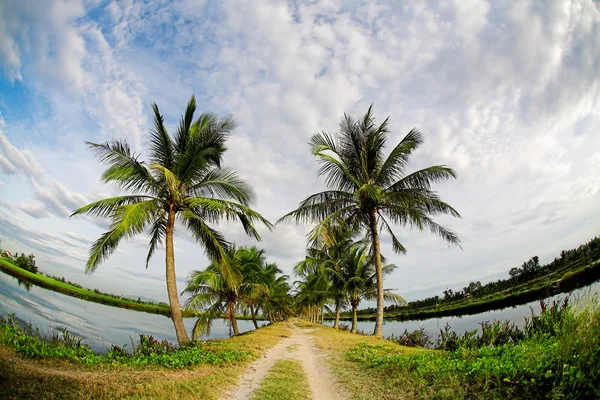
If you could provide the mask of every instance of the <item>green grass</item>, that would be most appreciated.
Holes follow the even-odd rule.
[[[276,362],[261,383],[260,387],[254,391],[251,400],[301,400],[313,398],[309,386],[308,381],[301,363],[295,360],[286,359]]]
[[[354,398],[367,400],[409,398],[432,399],[499,399],[516,398],[539,399],[583,399],[600,398],[600,388],[597,384],[600,380],[600,303],[597,296],[589,296],[576,304],[568,307],[564,313],[546,313],[539,316],[536,328],[519,341],[500,345],[474,345],[462,344],[455,350],[450,351],[403,347],[390,341],[340,332],[327,327],[318,327],[313,333],[316,345],[328,353],[327,360],[334,373]]]
[[[124,361],[95,363],[89,364],[80,359],[85,349],[77,355],[77,343],[46,344],[36,341],[23,342],[22,338],[17,339],[19,344],[10,341],[11,336],[7,337],[7,342],[0,342],[0,399],[177,399],[181,400],[194,399],[219,399],[228,388],[234,386],[248,362],[257,358],[283,338],[291,335],[287,324],[277,323],[231,339],[212,340],[196,345],[207,351],[217,354],[247,354],[249,357],[222,359],[217,363],[202,363],[182,369],[174,369],[169,365],[162,365],[150,363],[128,364]],[[31,349],[37,346],[42,349],[35,353],[28,353],[18,350],[18,346]],[[43,354],[50,350],[54,354]],[[56,347],[48,350],[47,345]],[[180,356],[174,355],[173,360]]]

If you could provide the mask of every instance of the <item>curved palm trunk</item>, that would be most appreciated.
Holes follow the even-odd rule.
[[[252,320],[255,327],[255,329],[257,329],[259,328],[257,323],[256,316],[255,312],[254,307],[251,303],[250,305],[250,308]]]
[[[352,320],[351,333],[357,334],[357,304],[352,304],[353,319]]]
[[[335,329],[339,329],[339,325],[340,313],[341,303],[338,298],[338,300],[336,302],[336,312],[335,321],[333,327]]]
[[[377,287],[377,309],[375,326],[373,336],[382,337],[383,311],[384,305],[384,301],[382,267],[380,249],[380,245],[377,227],[377,221],[374,209],[369,215],[370,228],[372,239],[373,248],[375,255]]]
[[[235,315],[235,303],[229,301],[228,306],[228,310],[229,316],[233,331],[233,336],[237,336],[239,335],[239,331],[236,318]]]
[[[171,318],[173,322],[179,344],[189,341],[189,339],[183,323],[181,310],[176,283],[176,279],[174,261],[173,230],[175,219],[175,212],[171,209],[168,215],[166,230],[166,243],[165,247],[166,251],[166,278],[167,288],[170,306]]]

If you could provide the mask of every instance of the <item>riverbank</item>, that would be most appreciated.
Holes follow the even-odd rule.
[[[41,287],[59,293],[84,300],[109,306],[122,308],[135,311],[161,315],[170,317],[170,309],[168,304],[164,304],[141,301],[136,301],[133,299],[114,296],[94,290],[73,285],[68,282],[61,281],[40,273],[35,274],[25,270],[15,265],[4,259],[0,258],[0,270],[8,275],[13,277],[24,283]],[[182,309],[183,317],[194,317],[198,315],[196,311]],[[252,320],[251,316],[247,315],[235,315],[238,320]],[[258,314],[257,321],[263,322],[269,320]]]
[[[136,302],[135,300],[115,297],[99,292],[92,290],[75,286],[65,282],[60,281],[39,273],[35,274],[18,267],[7,261],[0,258],[0,270],[9,275],[14,277],[23,282],[28,283],[69,296],[75,297],[84,300],[115,307],[161,315],[170,316],[170,310],[168,305],[164,306],[155,303],[141,302]]]
[[[528,281],[512,288],[481,297],[467,298],[454,302],[441,305],[436,305],[414,309],[410,309],[384,313],[385,320],[403,321],[414,320],[424,320],[432,318],[471,315],[525,304],[535,301],[544,299],[557,294],[566,293],[589,285],[600,280],[600,259],[592,263],[577,269],[561,270],[555,271],[545,276]],[[357,317],[358,321],[374,321],[377,316],[373,313],[359,313]],[[352,315],[342,314],[340,320],[352,320]],[[325,319],[332,319],[331,315]]]
[[[326,352],[329,365],[336,377],[353,397],[365,400],[418,398],[423,399],[541,399],[556,398],[583,399],[600,398],[600,388],[596,385],[600,380],[600,306],[595,296],[577,304],[565,307],[561,304],[550,306],[540,315],[530,320],[523,331],[508,323],[496,323],[483,334],[476,335],[468,332],[463,335],[450,332],[444,337],[442,350],[407,347],[385,340],[359,336],[320,326],[313,333],[317,347]],[[315,324],[303,323],[305,327],[314,328]]]
[[[189,366],[162,364],[131,365],[119,358],[89,364],[86,357],[76,353],[77,343],[71,340],[47,344],[36,342],[35,335],[12,334],[12,324],[0,323],[0,398],[39,399],[106,399],[129,398],[160,399],[209,399],[254,398],[260,393],[265,398],[279,399],[281,393],[296,393],[298,398],[383,399],[446,399],[567,398],[576,399],[599,398],[600,390],[596,384],[600,379],[600,306],[595,296],[575,305],[560,304],[548,305],[521,330],[503,322],[481,335],[448,333],[439,350],[403,346],[389,340],[345,332],[295,319],[263,328],[234,338],[196,343],[170,353],[169,357],[181,358],[180,352],[200,351],[214,363],[197,359]],[[35,352],[49,345],[53,349],[43,356]],[[144,356],[151,360],[158,354],[154,351]],[[327,387],[335,396],[323,397]],[[297,361],[291,368],[286,361]]]
[[[281,340],[290,335],[289,325],[282,323],[277,323],[231,339],[213,340],[192,344],[183,349],[170,352],[167,356],[158,349],[159,345],[144,344],[142,348],[137,344],[138,357],[131,357],[131,361],[148,359],[148,363],[133,364],[116,355],[116,350],[105,355],[89,354],[75,341],[62,339],[43,341],[25,332],[15,333],[5,321],[0,330],[0,398],[31,399],[118,399],[126,398],[145,399],[219,399],[226,389],[235,385],[248,364],[262,355]],[[150,361],[161,357],[165,360],[192,360],[192,364],[182,367],[177,363],[154,364]],[[106,355],[114,355],[114,359],[107,359]]]

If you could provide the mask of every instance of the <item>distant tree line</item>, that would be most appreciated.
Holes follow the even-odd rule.
[[[443,296],[435,296],[411,302],[405,305],[391,305],[385,308],[385,312],[391,312],[410,309],[416,309],[449,303],[467,298],[474,298],[481,297],[512,288],[544,276],[559,270],[565,270],[565,272],[582,267],[600,259],[600,237],[596,237],[575,249],[563,251],[551,262],[545,265],[540,265],[538,256],[534,256],[519,267],[513,267],[509,272],[509,278],[499,280],[483,285],[478,281],[469,283],[469,285],[458,291],[447,289],[443,291]],[[375,308],[361,310],[360,313],[364,314],[375,313]]]

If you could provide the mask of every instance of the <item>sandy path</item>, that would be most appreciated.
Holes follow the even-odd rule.
[[[251,364],[248,370],[240,380],[238,386],[226,393],[224,399],[233,400],[249,399],[252,392],[259,387],[262,380],[275,363],[282,359],[295,359],[302,363],[314,400],[341,400],[349,398],[337,382],[326,365],[321,352],[314,346],[312,338],[309,334],[312,330],[301,329],[292,324],[292,333],[290,337],[284,339],[267,352],[262,358]]]

